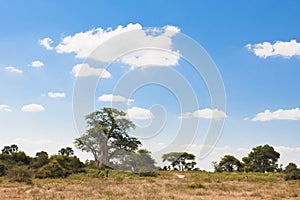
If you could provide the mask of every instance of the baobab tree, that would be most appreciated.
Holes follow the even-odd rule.
[[[113,159],[120,155],[122,151],[131,152],[136,151],[141,143],[138,139],[129,136],[128,133],[130,130],[135,128],[134,123],[125,117],[126,113],[122,111],[112,108],[102,108],[100,111],[96,111],[86,116],[87,125],[88,127],[86,133],[80,137],[75,139],[74,145],[83,151],[90,152],[93,156],[95,160],[95,164],[97,168],[103,169],[108,167],[113,161]]]

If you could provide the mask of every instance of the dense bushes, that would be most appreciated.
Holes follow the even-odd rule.
[[[2,154],[0,154],[0,176],[7,175],[11,181],[23,182],[30,183],[32,177],[41,178],[54,178],[65,177],[69,175],[74,173],[78,173],[83,171],[84,164],[76,157],[71,155],[73,150],[69,147],[65,148],[70,152],[63,155],[54,155],[49,158],[48,153],[43,151],[36,153],[36,156],[32,158],[28,156],[22,151],[18,151],[18,145],[12,145],[10,146],[5,146],[2,150]]]
[[[83,170],[84,164],[78,159],[79,158],[60,155],[55,155],[50,158],[50,162],[47,164],[38,169],[38,170],[35,176],[38,178],[52,178],[65,177],[71,174],[76,173],[83,172]]]

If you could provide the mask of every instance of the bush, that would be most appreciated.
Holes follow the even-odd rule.
[[[300,179],[300,169],[295,169],[286,174],[285,180],[296,180]]]
[[[31,177],[32,179],[32,174],[28,167],[24,166],[17,166],[19,167],[15,167],[9,170],[8,169],[8,174],[7,174],[10,180],[10,181],[19,182],[24,182],[30,184],[32,183]]]
[[[193,183],[188,186],[188,187],[192,189],[205,189],[205,186],[203,184],[199,183]]]
[[[1,176],[5,175],[6,171],[6,166],[4,164],[0,164],[0,176]]]
[[[35,175],[36,178],[54,178],[65,177],[71,174],[71,172],[63,167],[57,160],[50,160],[52,161],[42,167],[38,169],[37,173]]]
[[[77,173],[85,171],[83,169],[84,165],[78,158],[59,155],[54,155],[56,156],[52,156],[49,163],[39,168],[36,174],[37,179],[38,178],[53,178],[66,177],[69,175],[73,173]]]

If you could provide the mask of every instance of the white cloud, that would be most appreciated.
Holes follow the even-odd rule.
[[[131,66],[131,69],[138,67],[144,67],[155,66],[159,67],[168,66],[174,66],[178,64],[178,60],[180,59],[180,55],[179,52],[169,52],[158,50],[143,50],[135,52],[134,52],[123,57],[121,59],[122,62]]]
[[[300,118],[300,112],[299,108],[295,108],[293,109],[286,109],[288,110],[279,109],[275,111],[265,110],[264,112],[258,113],[255,117],[250,120],[255,121],[262,121],[279,120],[299,120]]]
[[[5,67],[6,70],[10,72],[19,74],[23,73],[23,71],[12,66],[9,66]]]
[[[156,66],[168,66],[177,65],[180,57],[179,51],[172,51],[172,37],[181,31],[178,27],[168,25],[162,28],[153,28],[151,32],[143,30],[141,24],[129,24],[124,27],[120,25],[115,29],[109,28],[105,30],[101,28],[98,28],[84,32],[77,33],[73,35],[65,37],[60,44],[56,46],[56,53],[75,53],[77,58],[93,58],[106,63],[114,61],[116,55],[120,55],[137,48],[137,51],[128,54],[120,59],[120,61],[133,67]],[[102,44],[108,45],[105,51],[92,55],[91,54],[96,48]],[[122,35],[121,33],[125,33],[131,31],[133,31],[129,34]],[[149,47],[153,48],[158,50],[150,50]],[[113,41],[108,39],[115,37]],[[149,50],[143,50],[146,46]],[[105,44],[108,40],[109,44]]]
[[[127,117],[130,119],[134,119],[143,120],[150,119],[154,118],[154,116],[150,110],[138,107],[133,107],[127,110]]]
[[[273,56],[280,56],[288,58],[295,56],[300,56],[300,43],[299,43],[295,40],[288,41],[290,42],[277,41],[273,44],[269,43],[271,42],[266,42],[255,44],[248,44],[245,46],[257,56],[261,58],[265,58]]]
[[[94,68],[90,67],[90,65],[86,63],[82,63],[84,64],[78,64],[74,66],[72,70],[72,74],[76,77],[83,77],[94,76],[98,76],[104,78],[110,78],[111,76],[111,75],[106,69],[98,68]]]
[[[47,95],[48,97],[53,98],[62,98],[66,96],[65,93],[61,92],[63,93],[55,92],[48,92]]]
[[[128,99],[124,97],[119,95],[108,94],[104,94],[98,97],[98,101],[103,102],[125,102],[125,103],[127,102],[129,104],[134,102],[134,100],[132,99]]]
[[[43,111],[45,110],[43,106],[38,104],[27,104],[29,105],[24,105],[21,110],[24,112],[38,112]]]
[[[33,61],[30,65],[32,67],[36,67],[37,68],[45,66],[44,65],[44,63],[39,60],[35,60],[37,61]]]
[[[218,119],[225,118],[227,117],[226,113],[220,110],[216,109],[204,108],[206,109],[199,110],[195,110],[197,111],[184,113],[179,117],[183,119],[190,118],[196,118],[213,119]]]
[[[8,112],[12,112],[12,110],[9,105],[0,105],[0,111]]]
[[[39,39],[39,44],[44,47],[48,50],[52,50],[54,48],[50,45],[54,42],[53,41],[51,38],[45,38],[40,40]]]

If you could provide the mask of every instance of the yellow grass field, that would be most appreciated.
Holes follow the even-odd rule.
[[[76,174],[64,179],[33,179],[33,184],[17,183],[11,182],[6,178],[2,177],[0,180],[0,194],[1,200],[8,199],[73,199],[126,199],[130,200],[137,199],[155,199],[159,200],[166,199],[180,199],[184,200],[193,199],[286,199],[300,199],[300,181],[285,181],[283,174],[236,173],[224,173],[192,172],[158,171],[156,177],[142,177],[135,175],[127,174],[123,172],[111,171],[109,177],[97,177],[97,173]],[[184,175],[184,179],[177,176],[183,177],[179,175]]]

